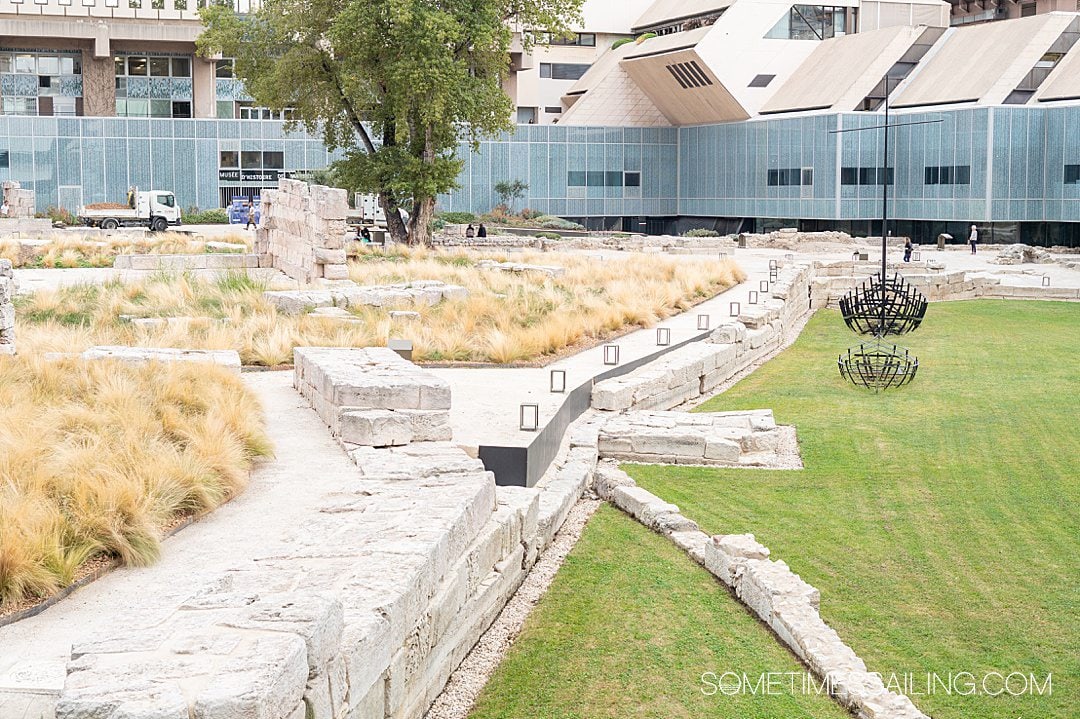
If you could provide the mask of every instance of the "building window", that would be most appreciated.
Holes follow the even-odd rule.
[[[767,178],[767,186],[788,186],[813,185],[813,168],[785,168],[783,169],[773,169],[768,171]]]
[[[846,16],[847,8],[842,7],[807,5],[794,5],[764,37],[772,39],[822,40],[846,34]]]
[[[187,57],[136,55],[116,55],[114,59],[116,106],[116,116],[137,117],[190,118],[192,114],[192,100],[191,59]]]
[[[841,167],[841,184],[850,186],[857,185],[880,185],[885,184],[887,175],[887,184],[894,185],[894,168],[887,168],[886,172],[879,167]]]
[[[1080,184],[1080,164],[1066,164],[1064,167],[1064,184]]]
[[[965,185],[970,184],[970,166],[928,166],[924,168],[924,184],[928,185],[949,184],[958,184]]]
[[[557,46],[576,46],[595,47],[596,43],[596,35],[593,33],[572,33],[568,36],[562,36],[547,32],[533,33],[533,38],[535,42],[542,45]]]
[[[768,86],[775,77],[775,75],[758,74],[754,77],[749,84],[748,87],[763,88]]]
[[[1036,2],[1032,2],[1028,3],[1021,4],[1020,13],[1020,17],[1028,17],[1036,15]]]
[[[9,150],[0,150],[0,169],[9,169]]]
[[[567,187],[640,187],[640,172],[636,171],[629,172],[611,171],[567,171]]]
[[[221,59],[216,62],[215,74],[217,78],[234,78],[234,61],[231,59]]]
[[[235,101],[235,110],[231,113],[227,112],[226,116],[247,120],[290,120],[292,117],[292,110],[288,109],[281,111],[274,111],[263,107],[255,106],[249,101]],[[226,104],[231,110],[234,103],[228,101]],[[221,116],[219,107],[219,118]],[[223,104],[219,101],[219,106]]]
[[[4,114],[23,115],[40,115],[45,116],[82,114],[82,93],[81,54],[56,52],[46,53],[21,52],[0,52],[0,73],[9,77],[10,86],[5,88],[2,106]]]
[[[540,63],[540,77],[543,78],[559,80],[578,80],[586,73],[590,66],[587,64],[565,63]]]
[[[552,114],[561,114],[563,110],[561,106],[545,106],[544,109],[545,113]]]

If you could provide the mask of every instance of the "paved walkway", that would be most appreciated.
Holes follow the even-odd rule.
[[[105,630],[115,631],[124,625],[146,627],[165,618],[211,574],[231,568],[265,550],[268,544],[295,527],[293,517],[318,503],[326,493],[357,477],[357,468],[292,386],[292,371],[244,374],[244,381],[258,396],[270,421],[267,428],[276,450],[276,458],[257,467],[249,486],[240,496],[164,542],[161,559],[150,567],[117,570],[83,588],[45,612],[0,629],[0,719],[40,716],[29,712],[36,692],[40,706],[52,708],[48,698],[62,689],[72,644]]]

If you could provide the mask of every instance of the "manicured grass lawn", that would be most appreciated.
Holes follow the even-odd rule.
[[[924,328],[903,339],[923,363],[913,385],[876,395],[844,383],[836,370],[836,354],[856,341],[835,312],[818,313],[794,347],[701,409],[773,408],[778,422],[797,425],[806,470],[797,472],[634,466],[627,469],[643,487],[676,504],[710,533],[750,532],[821,592],[822,615],[877,673],[914,673],[918,688],[911,698],[934,719],[1066,719],[1080,715],[1080,382],[1080,304],[982,301],[931,305]],[[926,693],[926,674],[971,673],[979,684],[988,672],[1052,675],[1052,695],[997,696]],[[649,676],[639,657],[627,652],[622,664]],[[778,705],[762,716],[789,717]],[[1002,682],[992,676],[987,689],[997,692]],[[639,552],[639,546],[627,541],[622,551]]]
[[[735,671],[756,679],[762,672],[802,672],[800,664],[708,573],[665,538],[650,531],[607,504],[597,511],[539,606],[529,618],[523,632],[483,692],[471,716],[475,719],[579,719],[630,718],[671,719],[710,717],[729,719],[839,719],[850,716],[825,695],[780,693],[770,696],[703,694],[702,673]]]

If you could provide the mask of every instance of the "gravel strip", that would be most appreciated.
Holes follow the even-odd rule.
[[[571,549],[580,537],[590,517],[603,502],[587,494],[575,504],[549,548],[541,555],[519,588],[487,631],[451,676],[444,689],[426,714],[424,719],[463,719],[467,716],[480,692],[503,658],[520,632],[529,614],[546,592]]]

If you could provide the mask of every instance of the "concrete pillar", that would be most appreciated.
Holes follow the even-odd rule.
[[[200,118],[216,118],[216,61],[196,56],[193,60],[192,70],[193,88],[193,117]]]
[[[115,116],[116,112],[115,79],[114,64],[112,57],[107,56],[103,58],[96,57],[94,52],[83,48],[82,53],[83,92],[83,111],[85,116],[103,116],[108,117]]]

